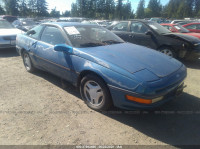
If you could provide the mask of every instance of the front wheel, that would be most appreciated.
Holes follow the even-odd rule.
[[[160,48],[159,51],[164,54],[170,57],[175,58],[176,58],[176,53],[174,52],[175,51],[168,47],[162,47],[164,48]]]
[[[22,56],[24,65],[27,71],[31,73],[35,71],[35,69],[31,61],[29,54],[27,52],[23,52]]]
[[[88,106],[89,107],[94,110],[99,111],[105,111],[109,109],[112,105],[112,100],[109,91],[107,87],[103,81],[102,79],[95,75],[90,74],[90,75],[85,76],[82,80],[80,86],[80,92],[82,97],[85,101]]]

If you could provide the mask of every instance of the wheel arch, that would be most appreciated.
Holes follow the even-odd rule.
[[[28,51],[24,48],[21,48],[20,51],[20,55],[22,56],[24,55],[22,55],[24,51]]]
[[[175,50],[171,45],[163,44],[165,45],[161,45],[156,49],[159,50],[162,48],[166,47],[171,49],[177,52],[177,50]]]
[[[79,75],[77,81],[77,87],[79,87],[82,79],[87,75],[92,74],[98,76],[104,83],[107,87],[108,87],[106,82],[104,78],[96,72],[92,70],[83,70]]]
[[[81,91],[82,93],[81,88],[81,81],[85,76],[90,75],[94,75],[98,77],[103,83],[104,84],[110,100],[110,107],[112,107],[114,103],[113,100],[110,89],[109,88],[104,78],[102,77],[104,76],[102,76],[96,72],[92,70],[85,70],[83,71],[82,71],[78,77],[77,88],[79,89],[80,93],[81,94],[82,94]]]

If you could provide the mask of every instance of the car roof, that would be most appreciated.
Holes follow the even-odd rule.
[[[177,24],[165,23],[160,24],[163,25],[167,25],[174,26],[179,24]]]
[[[199,22],[192,22],[194,23],[189,23],[182,26],[186,26],[196,24],[200,24]]]
[[[128,21],[137,21],[146,23],[150,22],[154,22],[152,21],[141,19],[132,19]]]
[[[96,25],[90,24],[86,24],[75,22],[48,22],[46,23],[42,23],[45,25],[51,25],[58,26],[64,28],[62,27],[75,26],[98,26]]]

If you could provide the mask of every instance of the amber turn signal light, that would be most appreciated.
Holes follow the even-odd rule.
[[[126,99],[130,100],[131,101],[138,102],[136,103],[148,104],[152,104],[152,100],[150,99],[144,99],[140,98],[127,95],[126,94]]]

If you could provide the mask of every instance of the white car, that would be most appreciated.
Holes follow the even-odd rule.
[[[10,48],[15,48],[16,46],[16,38],[17,34],[22,33],[24,32],[20,30],[13,27],[8,21],[1,19],[0,20],[0,51],[1,49]]]

